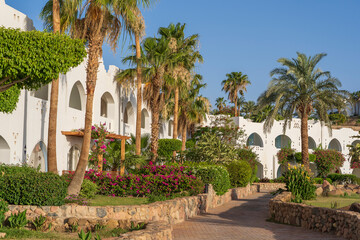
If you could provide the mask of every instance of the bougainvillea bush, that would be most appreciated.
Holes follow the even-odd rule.
[[[316,155],[315,163],[317,167],[318,175],[321,177],[326,177],[330,172],[335,170],[342,166],[345,160],[344,156],[339,152],[335,150],[329,149],[325,149],[327,150],[317,150],[313,153]]]
[[[282,149],[278,151],[277,155],[278,159],[278,163],[284,165],[285,165],[294,158],[295,150],[291,148],[282,148]]]
[[[175,171],[171,174],[158,174],[159,173],[151,174],[131,174],[124,176],[119,176],[113,177],[109,174],[105,174],[92,170],[88,170],[85,175],[85,179],[88,179],[95,183],[99,186],[99,193],[103,195],[120,196],[122,197],[127,196],[134,196],[138,197],[156,195],[169,197],[175,194],[191,195],[195,195],[203,192],[204,189],[204,185],[201,180],[190,174],[190,175],[184,173],[180,171]],[[165,173],[167,170],[166,170],[160,168],[156,169]],[[69,176],[71,179],[71,174]]]

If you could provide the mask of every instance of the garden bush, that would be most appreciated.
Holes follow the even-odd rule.
[[[194,176],[174,171],[172,174],[131,174],[124,176],[118,176],[114,178],[109,174],[106,175],[98,171],[90,170],[85,173],[85,178],[95,183],[99,186],[99,194],[117,196],[146,196],[155,195],[169,197],[175,194],[192,195],[196,195],[204,191],[204,185],[202,181]],[[155,170],[162,171],[168,171],[163,168],[156,167]],[[68,175],[70,179],[73,175]]]
[[[258,159],[258,155],[254,152],[253,152],[251,148],[240,148],[237,150],[238,158],[239,160],[243,160],[248,162],[250,165],[253,171],[252,172],[251,182],[254,182],[256,178],[257,172],[258,166],[257,168]]]
[[[99,188],[96,183],[93,182],[87,179],[84,179],[82,185],[81,184],[81,189],[79,195],[79,196],[83,198],[90,199],[94,198],[97,193],[99,189]]]
[[[295,159],[297,163],[303,163],[302,160],[302,153],[300,152],[296,152],[294,155]],[[309,162],[315,162],[316,158],[316,155],[314,154],[310,154],[309,152]]]
[[[226,165],[227,169],[229,173],[231,185],[234,187],[243,187],[247,185],[250,182],[252,174],[252,170],[250,165],[248,162],[244,161],[234,161]]]
[[[46,172],[47,173],[33,171],[27,172],[20,171],[12,174],[6,174],[0,175],[0,197],[6,201],[10,204],[23,205],[36,205],[40,206],[53,205],[58,206],[64,204],[64,199],[67,193],[67,184],[62,177],[52,173]]]
[[[336,182],[340,184],[344,184],[348,183],[352,184],[356,184],[360,183],[359,180],[355,175],[351,174],[344,174],[332,173],[327,176],[327,178],[331,179],[332,182]]]
[[[8,203],[4,200],[0,198],[0,227],[1,229],[5,220],[5,214],[8,210]]]
[[[289,165],[288,171],[284,174],[286,186],[287,190],[291,192],[295,198],[296,203],[297,202],[301,202],[303,200],[307,200],[311,199],[315,197],[315,194],[316,186],[314,186],[308,172],[306,171],[304,167],[300,166],[296,167],[290,167]]]
[[[31,167],[32,166],[24,165],[12,165],[0,164],[0,176],[4,174],[9,174],[24,173],[35,172],[33,173],[39,172],[39,169]]]
[[[178,152],[182,150],[181,149],[182,144],[181,140],[175,139],[159,139],[158,144],[158,155],[160,158],[161,159],[165,160],[169,160],[173,157],[173,153],[174,151]]]
[[[324,180],[325,179],[321,178],[317,177],[318,178],[313,178],[313,182],[316,184],[323,184]],[[327,181],[331,184],[332,184],[332,180],[330,178],[326,178]]]
[[[342,124],[346,122],[347,121],[347,117],[343,114],[335,113],[331,113],[333,114],[329,114],[329,118],[333,123],[338,124]]]
[[[285,165],[290,161],[294,160],[294,156],[295,150],[289,147],[285,148],[283,148],[278,151],[277,155],[278,159],[278,163],[284,165]]]
[[[315,163],[317,167],[318,174],[320,177],[324,177],[329,173],[337,169],[342,166],[345,160],[344,156],[339,152],[335,150],[329,149],[324,150],[320,149],[314,152],[314,155],[316,155]]]

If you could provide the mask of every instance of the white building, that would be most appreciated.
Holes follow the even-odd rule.
[[[0,113],[0,162],[9,164],[26,163],[35,166],[41,165],[42,170],[47,171],[46,149],[48,130],[50,85],[43,87],[37,91],[30,91],[22,90],[16,110],[10,114]],[[86,71],[86,60],[84,62],[66,74],[60,76],[59,85],[57,152],[58,170],[74,170],[78,161],[82,139],[77,137],[66,137],[60,132],[83,128],[84,124],[86,93],[85,89]],[[136,106],[136,92],[126,93],[114,79],[115,74],[119,69],[111,65],[107,71],[102,63],[99,67],[97,84],[94,97],[93,116],[93,124],[105,123],[109,131],[123,135],[135,134]],[[276,156],[277,150],[291,142],[291,147],[299,151],[301,147],[300,136],[300,122],[297,118],[292,122],[291,127],[286,131],[286,135],[283,135],[282,121],[276,122],[270,133],[264,135],[262,123],[255,123],[242,118],[234,118],[235,123],[246,131],[248,145],[253,146],[260,159],[258,177],[276,178],[280,174]],[[324,148],[331,148],[340,151],[344,154],[349,154],[346,145],[354,143],[351,137],[358,133],[351,129],[332,130],[332,136],[327,127],[322,127],[319,122],[309,122],[310,149],[313,149],[321,144]],[[7,27],[15,27],[26,31],[34,29],[32,22],[27,16],[5,4],[5,0],[0,0],[0,25]],[[151,113],[143,102],[142,117],[142,133],[150,133]],[[172,120],[163,123],[160,128],[160,138],[172,138]],[[348,159],[341,169],[342,173],[352,173]],[[205,123],[210,124],[210,117]]]

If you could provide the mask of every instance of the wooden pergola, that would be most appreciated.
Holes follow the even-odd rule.
[[[121,163],[120,175],[123,175],[125,171],[125,167],[123,163],[125,159],[125,146],[126,140],[130,139],[130,137],[126,136],[110,133],[106,135],[106,139],[116,139],[121,140]],[[62,134],[66,136],[82,137],[84,136],[84,132],[80,131],[61,131]],[[98,171],[102,171],[103,167],[103,155],[102,153],[98,155]]]

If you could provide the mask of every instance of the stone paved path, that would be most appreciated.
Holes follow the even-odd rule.
[[[307,240],[311,239],[318,240],[326,240],[343,239],[331,234],[322,233],[298,227],[268,222],[266,220],[268,217],[268,202],[272,195],[265,193],[256,193],[244,199],[232,201],[220,207],[213,209],[207,213],[196,217],[182,223],[173,226],[173,234],[174,240],[262,240]]]

